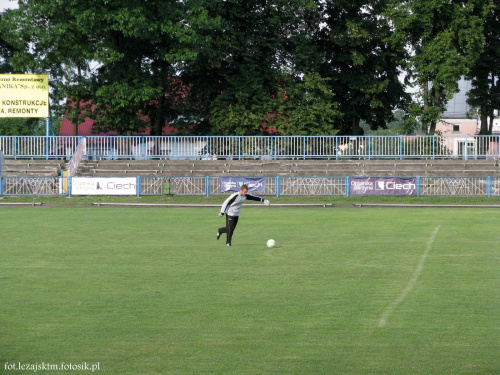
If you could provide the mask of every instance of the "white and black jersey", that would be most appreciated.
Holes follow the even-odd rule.
[[[264,199],[260,197],[249,194],[244,195],[240,195],[238,191],[227,198],[222,205],[220,212],[225,214],[229,216],[238,216],[242,205],[247,199],[257,201],[264,201]]]

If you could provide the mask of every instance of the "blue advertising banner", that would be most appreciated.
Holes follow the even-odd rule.
[[[239,191],[241,185],[246,184],[249,188],[249,193],[255,192],[262,193],[265,191],[265,178],[253,178],[231,177],[220,177],[220,188],[221,192],[225,192],[232,191],[236,192]]]
[[[350,195],[416,195],[417,191],[416,182],[416,178],[384,178],[372,177],[362,178],[352,177],[350,184]]]

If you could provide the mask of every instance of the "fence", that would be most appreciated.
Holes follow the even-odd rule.
[[[69,176],[72,177],[76,174],[79,165],[82,159],[86,154],[86,138],[82,138],[78,144],[74,154],[70,160],[67,170]]]
[[[465,159],[488,158],[500,158],[500,135],[484,136],[434,135],[430,136],[254,136],[86,136],[86,159],[117,159],[121,158],[142,159],[245,159],[252,158],[265,159],[296,158],[300,159],[317,158],[339,159],[362,158],[370,159],[383,158],[408,159],[423,158],[460,158]],[[8,158],[71,158],[83,137],[55,136],[0,136],[0,151]]]
[[[58,136],[0,136],[0,152],[2,152],[6,158],[42,158],[46,159],[53,158],[72,158],[78,144],[82,137]]]
[[[272,196],[350,196],[351,177],[265,177],[265,190],[258,194]],[[500,177],[415,177],[415,196],[472,196],[495,197],[500,196]],[[220,177],[173,177],[166,179],[159,177],[137,177],[135,196],[149,195],[165,195],[163,194],[208,196],[228,194],[220,191]],[[72,177],[3,177],[0,187],[0,194],[7,195],[71,195]],[[98,187],[99,177],[90,177],[86,179],[95,181]],[[105,178],[108,182],[111,178]],[[115,179],[119,181],[119,176]]]
[[[0,187],[0,194],[7,195],[58,195],[62,193],[62,178],[58,177],[3,177],[1,186]]]

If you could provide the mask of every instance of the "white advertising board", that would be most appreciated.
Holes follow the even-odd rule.
[[[134,177],[117,177],[113,178],[105,177],[73,177],[71,181],[71,194],[74,195],[136,195],[137,191],[137,179]]]

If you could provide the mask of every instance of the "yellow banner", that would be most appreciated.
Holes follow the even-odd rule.
[[[0,74],[0,117],[34,117],[45,118],[49,117],[49,88],[48,75],[44,74],[37,75],[35,74]]]

